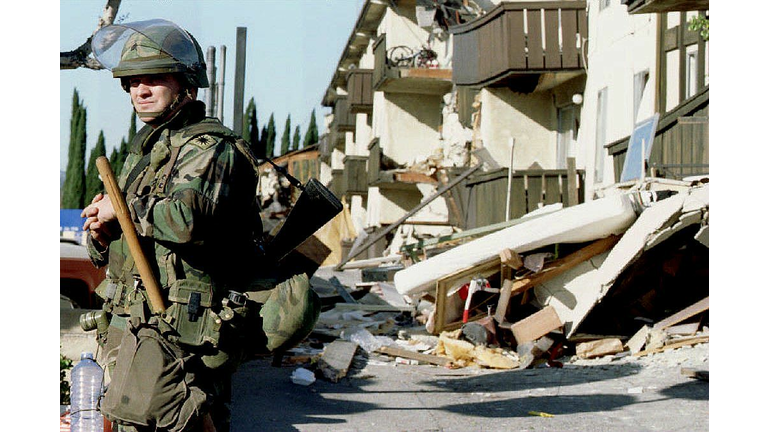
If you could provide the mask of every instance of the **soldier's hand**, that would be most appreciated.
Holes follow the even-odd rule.
[[[105,247],[112,241],[119,230],[119,226],[116,226],[116,215],[110,199],[108,195],[97,194],[88,206],[81,212],[81,217],[87,217],[82,229],[90,231],[92,238],[100,244]]]

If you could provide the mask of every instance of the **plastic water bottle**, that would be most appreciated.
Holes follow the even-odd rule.
[[[83,352],[79,363],[71,371],[71,432],[103,432],[104,422],[102,414],[97,409],[99,398],[102,392],[103,370],[94,360],[93,354],[89,352]]]

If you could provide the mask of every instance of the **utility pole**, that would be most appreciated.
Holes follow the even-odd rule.
[[[219,63],[217,84],[216,88],[217,92],[216,98],[217,102],[217,116],[222,123],[224,119],[223,113],[223,109],[225,77],[226,51],[226,46],[222,45],[220,48],[220,54],[221,54]]]
[[[236,34],[236,48],[234,93],[233,116],[233,124],[232,129],[237,135],[242,135],[244,126],[243,117],[244,93],[244,86],[246,51],[246,38],[247,28],[243,27],[237,27]]]

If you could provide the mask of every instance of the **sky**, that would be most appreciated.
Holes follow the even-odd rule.
[[[218,68],[221,45],[226,46],[224,125],[233,127],[234,73],[237,27],[247,27],[244,108],[252,96],[256,102],[259,128],[265,126],[270,115],[274,113],[278,143],[282,135],[287,115],[291,116],[291,137],[296,126],[300,125],[302,137],[308,126],[312,109],[316,109],[316,119],[321,134],[324,129],[323,116],[331,110],[320,104],[362,6],[364,0],[183,0],[122,0],[116,21],[128,22],[162,18],[171,20],[194,35],[205,53],[209,46],[215,46]],[[108,70],[79,69],[60,71],[60,170],[66,169],[73,90],[76,88],[87,110],[87,160],[90,150],[94,147],[100,131],[104,131],[107,155],[127,136],[132,108],[128,96]],[[94,32],[107,0],[65,0],[59,4],[60,52],[77,48]]]

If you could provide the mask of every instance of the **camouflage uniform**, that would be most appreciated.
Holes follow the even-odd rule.
[[[105,301],[96,337],[105,355],[110,384],[100,404],[101,411],[123,431],[196,431],[204,414],[210,412],[218,432],[228,431],[229,378],[239,363],[252,353],[267,353],[287,349],[308,335],[319,315],[319,298],[311,289],[306,274],[295,274],[263,256],[257,242],[262,232],[256,188],[258,183],[257,162],[246,143],[214,118],[205,118],[205,105],[197,100],[181,104],[191,88],[208,87],[201,49],[192,36],[168,20],[151,20],[106,26],[93,35],[93,53],[129,93],[129,79],[134,76],[173,73],[186,85],[184,93],[152,118],[164,124],[142,128],[130,144],[130,151],[118,179],[142,248],[158,281],[167,310],[158,314],[152,310],[124,235],[103,248],[89,236],[87,246],[93,263],[99,267],[108,265],[107,278],[96,291]]]
[[[230,290],[244,292],[257,283],[257,268],[260,260],[253,239],[261,233],[258,204],[254,197],[258,178],[252,166],[235,145],[235,135],[217,120],[204,117],[204,103],[196,101],[186,105],[171,119],[156,129],[146,126],[136,135],[118,181],[146,254],[155,267],[159,283],[170,302],[165,323],[173,328],[166,331],[170,340],[203,360],[196,373],[204,375],[216,374],[222,369],[221,377],[200,384],[209,395],[222,391],[221,384],[240,360],[238,337],[225,326],[219,329],[201,328],[185,333],[172,327],[194,312],[202,327],[215,326],[222,300]],[[107,279],[98,292],[106,300],[105,309],[113,315],[109,333],[99,338],[108,354],[118,347],[128,320],[134,319],[134,326],[148,323],[151,317],[144,290],[137,286],[138,272],[123,237],[104,250],[89,237],[88,249],[95,266],[108,265]],[[196,311],[188,306],[193,300],[200,304]]]

